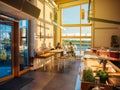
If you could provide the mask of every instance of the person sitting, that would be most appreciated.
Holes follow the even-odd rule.
[[[71,41],[70,43],[69,41],[68,52],[66,53],[73,55],[71,56],[75,56],[74,48]]]
[[[57,49],[61,49],[61,46],[59,42],[58,41],[56,48]]]

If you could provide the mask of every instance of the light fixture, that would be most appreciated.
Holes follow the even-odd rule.
[[[48,0],[54,8],[58,9],[58,7],[56,3],[52,0]]]
[[[81,9],[81,19],[84,19],[85,17],[85,10],[83,9]]]
[[[54,21],[52,19],[52,24],[56,26],[61,29],[65,29],[64,28]]]

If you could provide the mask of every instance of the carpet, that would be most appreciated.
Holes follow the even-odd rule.
[[[33,78],[21,77],[17,77],[4,83],[0,85],[0,90],[20,90],[20,88],[21,88],[31,82],[32,82]]]

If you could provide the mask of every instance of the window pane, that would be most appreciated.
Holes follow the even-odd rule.
[[[81,27],[81,36],[91,36],[91,26],[87,26],[89,27],[86,26],[85,27]]]
[[[8,26],[5,22],[5,24],[0,24],[0,78],[6,77],[7,76],[12,75],[12,26],[8,24]]]
[[[29,63],[28,52],[28,20],[21,20],[20,23],[20,71],[21,71],[29,67]]]
[[[69,42],[72,42],[74,49],[76,55],[80,55],[80,39],[70,38],[66,38],[62,39],[62,44],[63,48],[67,49],[67,48],[69,44]]]
[[[91,38],[83,38],[81,39],[82,45],[82,51],[86,51],[84,50],[91,48]]]
[[[63,27],[66,28],[62,30],[62,36],[80,36],[80,27]]]
[[[67,8],[63,9],[62,12],[62,24],[79,24],[80,22],[80,6],[73,6],[75,7]]]

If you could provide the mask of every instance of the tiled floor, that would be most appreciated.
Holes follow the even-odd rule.
[[[56,66],[53,68],[52,69],[50,72],[48,68],[46,71],[42,71],[44,70],[42,68],[35,71],[32,71],[24,75],[26,77],[32,77],[34,80],[30,83],[19,90],[75,90],[76,83],[78,74],[79,74],[80,62],[81,61],[77,60],[74,61],[70,64],[71,65],[61,69],[59,70],[61,71],[57,71]],[[78,84],[77,86],[79,86]]]

